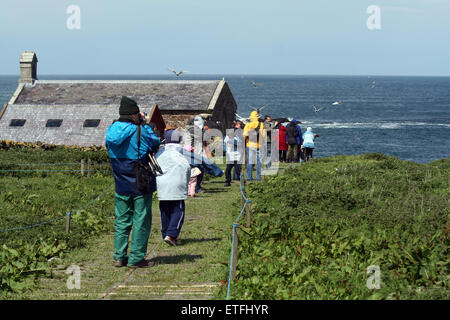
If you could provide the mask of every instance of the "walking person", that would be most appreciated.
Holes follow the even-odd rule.
[[[298,162],[298,153],[299,147],[301,144],[302,139],[301,138],[301,130],[299,126],[297,124],[296,119],[293,119],[286,127],[286,141],[288,145],[287,160],[287,162]]]
[[[302,148],[304,149],[305,155],[305,161],[308,161],[313,158],[313,151],[315,147],[314,141],[316,137],[320,137],[319,136],[318,134],[314,134],[311,127],[308,127],[306,132],[303,135],[303,143]]]
[[[188,186],[191,176],[191,167],[188,161],[180,150],[182,150],[181,141],[181,133],[177,130],[167,130],[164,135],[165,143],[164,147],[159,150],[155,156],[164,174],[156,176],[157,188],[161,220],[161,229],[162,239],[168,244],[173,246],[177,245],[180,232],[184,222],[185,212],[185,200],[188,196]]]
[[[250,122],[246,124],[243,131],[243,135],[246,141],[247,153],[247,180],[251,181],[253,178],[252,176],[253,166],[256,165],[256,180],[261,180],[261,159],[260,148],[262,144],[266,137],[265,133],[264,126],[259,120],[259,115],[257,111],[252,111],[249,118]]]
[[[161,143],[148,125],[142,125],[144,117],[135,101],[127,97],[122,97],[119,109],[119,119],[108,128],[106,135],[106,143],[114,176],[115,186],[115,207],[114,258],[116,267],[122,267],[126,266],[134,268],[150,267],[153,263],[145,259],[148,241],[151,229],[152,211],[152,195],[157,187],[154,178],[144,191],[140,191],[137,187],[136,178],[134,167],[137,162],[145,163],[149,152],[154,152]],[[130,233],[133,228],[129,255],[127,255]],[[140,126],[140,143],[138,143],[138,126]]]
[[[233,130],[228,129],[226,137],[225,136],[224,141],[226,148],[226,163],[225,178],[226,176],[225,186],[231,186],[231,171],[234,166],[235,172],[239,178],[241,171],[241,165],[243,161],[244,144],[243,131],[243,123],[240,121],[236,121],[235,125]]]

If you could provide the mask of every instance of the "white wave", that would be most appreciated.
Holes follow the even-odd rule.
[[[343,122],[321,123],[317,123],[309,121],[302,121],[302,124],[306,126],[310,126],[314,128],[337,129],[350,129],[355,128],[366,129],[396,129],[400,128],[413,126],[424,127],[445,127],[450,128],[450,124],[442,123],[411,122]]]

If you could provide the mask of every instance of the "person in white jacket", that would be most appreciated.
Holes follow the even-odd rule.
[[[226,163],[225,178],[226,176],[225,186],[231,186],[231,171],[234,166],[237,177],[240,177],[241,167],[243,160],[244,145],[243,130],[243,123],[237,120],[233,129],[228,129],[227,134],[224,140],[226,151]]]
[[[185,204],[184,200],[188,198],[188,185],[191,173],[191,168],[189,163],[183,154],[179,152],[181,136],[179,130],[169,130],[164,134],[165,146],[158,151],[155,156],[164,174],[156,176],[157,192],[161,218],[161,230],[163,240],[170,245],[177,245],[177,240],[184,222],[185,212]]]

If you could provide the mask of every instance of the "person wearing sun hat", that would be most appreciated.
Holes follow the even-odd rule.
[[[143,123],[144,114],[140,110],[136,102],[130,98],[123,96],[120,102],[119,111],[119,118],[107,130],[105,143],[108,151],[115,181],[115,209],[114,258],[116,267],[122,267],[127,266],[133,268],[149,267],[153,264],[145,259],[150,232],[152,215],[151,211],[152,203],[152,195],[156,188],[156,182],[152,181],[147,187],[145,191],[138,190],[136,182],[136,175],[133,168],[137,162],[145,163],[149,152],[155,152],[160,144],[160,140],[153,132],[150,126]],[[138,151],[138,125],[141,125],[141,132],[140,147]],[[127,254],[129,238],[131,230],[133,228],[129,255]]]

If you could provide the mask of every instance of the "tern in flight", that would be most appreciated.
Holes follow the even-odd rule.
[[[342,101],[337,101],[333,103],[331,104],[333,105],[338,105],[342,104]]]
[[[318,108],[314,105],[312,106],[314,110],[316,113],[323,109],[324,108]]]
[[[256,83],[253,81],[252,80],[252,84],[254,88],[256,88],[260,86],[262,86],[262,84]]]
[[[243,122],[245,125],[248,121],[248,118],[245,118],[236,113],[235,112],[236,119]]]
[[[183,71],[177,72],[173,69],[169,68],[167,69],[172,72],[178,77],[182,74],[185,73],[189,72],[187,71]]]
[[[249,107],[258,112],[259,115],[260,111],[261,110],[266,106],[264,106],[258,108],[250,106]]]

